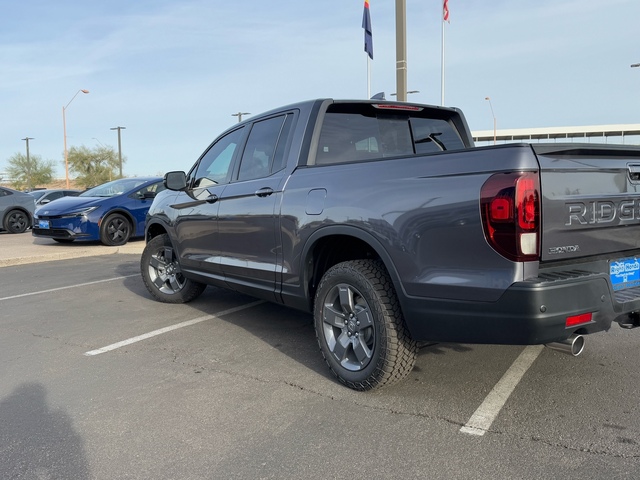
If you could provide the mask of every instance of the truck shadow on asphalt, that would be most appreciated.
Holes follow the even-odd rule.
[[[336,381],[322,358],[316,338],[312,315],[274,303],[265,302],[257,306],[235,313],[218,317],[218,320],[242,329],[265,344],[328,379]],[[209,286],[200,297],[184,305],[171,305],[172,308],[196,309],[202,315],[215,315],[230,308],[255,302],[256,298],[220,288]],[[474,350],[470,345],[443,343],[424,342],[419,345],[418,360],[415,369],[416,373],[421,370],[419,365],[424,362],[423,357],[444,355],[448,353],[464,353]],[[140,276],[131,276],[124,280],[124,285],[129,291],[147,301],[159,304],[147,291]],[[137,267],[131,263],[122,263],[115,272],[124,276],[132,275]]]

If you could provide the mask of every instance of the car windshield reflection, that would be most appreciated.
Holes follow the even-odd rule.
[[[144,183],[142,180],[134,178],[129,178],[127,179],[120,179],[97,186],[86,191],[79,195],[83,197],[111,197],[120,195]]]

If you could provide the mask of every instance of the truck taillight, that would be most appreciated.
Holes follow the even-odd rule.
[[[540,230],[540,190],[538,173],[533,172],[514,172],[493,175],[485,182],[481,190],[481,207],[483,227],[487,242],[499,253],[514,262],[539,260]]]

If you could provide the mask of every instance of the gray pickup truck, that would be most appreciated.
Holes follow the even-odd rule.
[[[576,355],[584,347],[584,335],[608,330],[614,322],[627,329],[640,326],[640,147],[583,144],[511,144],[475,148],[465,118],[458,109],[397,102],[319,99],[286,106],[234,125],[210,145],[189,172],[166,173],[166,190],[157,195],[148,214],[145,249],[141,259],[141,275],[151,295],[162,302],[185,303],[199,296],[207,285],[223,287],[312,313],[321,352],[334,375],[351,389],[366,390],[392,384],[406,377],[413,367],[420,342],[449,342],[507,344],[546,344]]]

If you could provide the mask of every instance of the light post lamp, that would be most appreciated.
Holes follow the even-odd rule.
[[[490,97],[485,97],[485,98],[489,103],[493,119],[494,142],[494,146],[496,144],[497,134],[497,128],[496,130],[497,125],[496,118],[493,110],[491,101]]]
[[[110,130],[117,130],[118,134],[118,144],[119,166],[119,175],[121,179],[123,177],[122,162],[121,140],[121,131],[122,129],[126,129],[126,127],[117,126],[117,127],[110,128]]]
[[[242,116],[245,115],[250,115],[250,113],[248,112],[237,112],[239,113],[230,114],[233,116],[237,116],[238,118],[238,122],[239,124],[242,120]]]
[[[30,160],[29,145],[29,140],[33,140],[35,138],[30,137],[26,137],[21,140],[26,141],[26,159],[27,163],[28,187],[29,191],[33,190],[32,189],[31,170]]]
[[[640,63],[634,63],[636,64],[631,64],[630,66],[631,68],[635,68],[640,67]]]
[[[69,180],[68,157],[67,143],[66,126],[66,110],[74,99],[80,93],[89,94],[89,90],[81,89],[76,92],[76,93],[66,105],[62,107],[63,124],[64,142],[64,148],[65,168],[66,188],[69,188]]]

